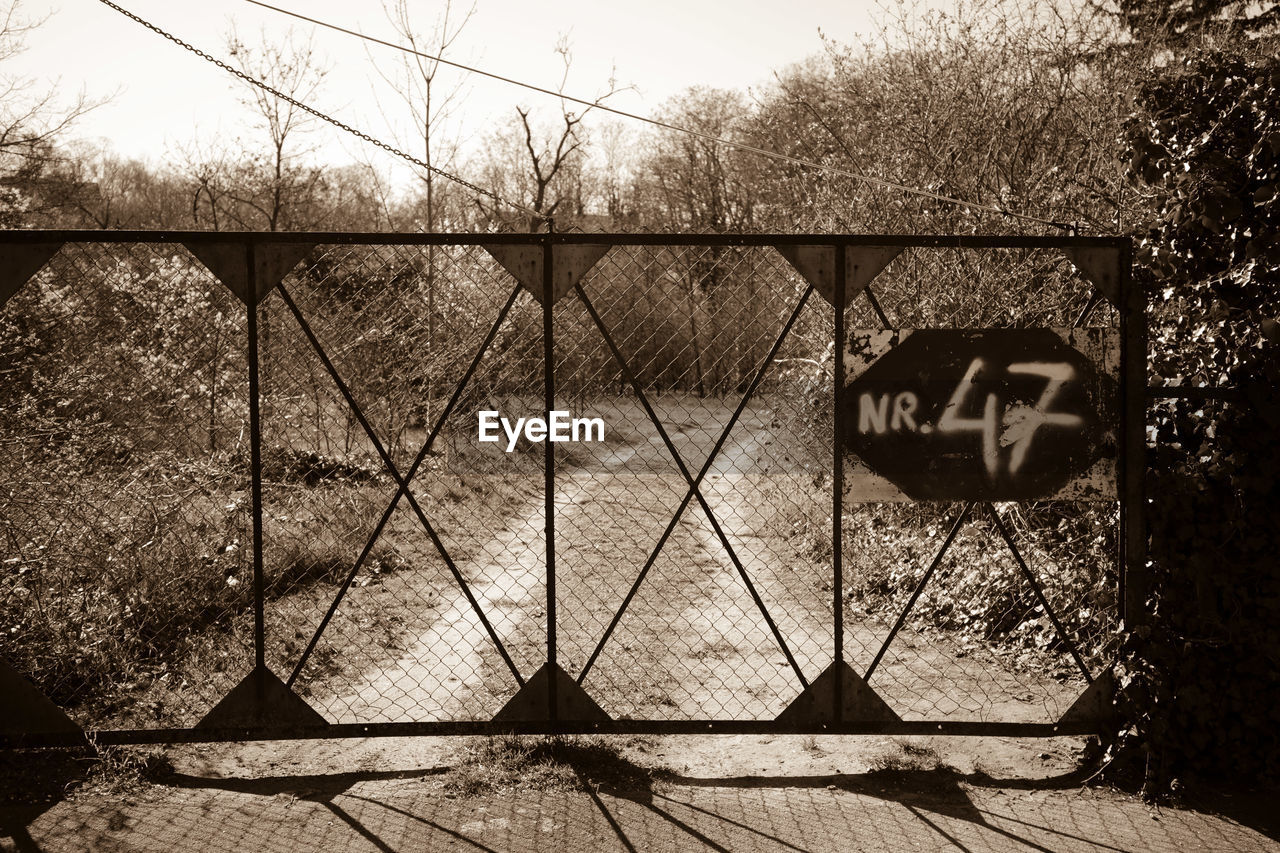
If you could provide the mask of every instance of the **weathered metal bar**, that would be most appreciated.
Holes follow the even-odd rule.
[[[1070,653],[1081,672],[1087,684],[1091,684],[1094,679],[1092,674],[1079,652],[1076,646],[1047,599],[1040,584],[1023,559],[1011,535],[992,504],[986,504],[987,509],[999,533],[1011,552],[1017,565],[1030,584],[1041,606],[1049,617],[1062,641],[1066,644]]]
[[[874,294],[870,285],[863,289],[870,304],[885,330],[891,329],[892,325]],[[837,253],[842,255],[844,253]]]
[[[555,442],[547,440],[544,444],[545,555],[546,619],[546,657],[548,668],[554,672],[557,664],[555,557]],[[552,242],[548,239],[543,242],[543,273],[542,326],[544,365],[544,420],[550,424],[555,404],[555,376],[553,314],[553,301],[552,297],[554,268]],[[548,680],[548,712],[550,720],[558,720],[557,684],[554,677]]]
[[[674,512],[671,520],[658,540],[633,584],[611,620],[600,640],[575,680],[581,685],[592,667],[662,549],[692,497],[690,490]],[[575,285],[576,294],[588,312],[623,374],[670,452],[675,453],[669,437],[652,407],[641,385],[581,286]]]
[[[522,734],[681,735],[823,735],[833,735],[1044,737],[1098,734],[1103,726],[1092,720],[1038,723],[940,720],[872,721],[805,724],[779,724],[771,720],[649,720],[624,718],[604,721],[544,720],[494,722],[490,720],[327,724],[323,727],[294,727],[265,730],[244,728],[92,730],[86,734],[97,745],[128,745],[354,738]],[[33,734],[0,736],[0,749],[83,746],[85,738],[69,734]]]
[[[1071,328],[1077,328],[1081,327],[1096,306],[1103,298],[1102,292],[1095,288],[1091,293],[1085,305],[1073,324]]]
[[[919,582],[863,677],[863,682],[869,682],[871,678],[891,643],[904,624],[906,619],[925,586],[947,552],[965,520],[975,505],[975,501],[968,501],[960,512],[946,538]]]
[[[592,317],[619,365],[624,370],[650,418],[690,487],[599,642],[576,680],[581,685],[601,652],[690,501],[697,495],[714,525],[715,521],[699,491],[701,482],[714,463],[726,440],[757,389],[777,353],[814,289],[813,283],[809,283],[775,343],[754,376],[752,382],[725,427],[696,477],[691,477],[687,468],[621,353],[581,287],[576,285],[577,294]],[[809,685],[757,595],[757,602],[804,688]],[[745,574],[727,541],[722,540],[737,566]]]
[[[719,523],[712,509],[699,489],[695,489],[695,495],[708,520],[739,575],[789,664],[803,688],[808,689],[809,683],[776,623],[768,611],[767,607]]]
[[[435,232],[431,233],[343,232],[266,232],[250,231],[126,230],[56,229],[34,230],[0,230],[0,242],[19,243],[68,242],[173,244],[194,242],[295,243],[342,245],[436,245],[479,246],[487,244],[602,244],[629,246],[765,246],[788,245],[889,246],[968,249],[1006,248],[1013,249],[1110,248],[1129,247],[1129,239],[1121,237],[902,234],[827,234],[619,233],[556,233],[552,234]]]
[[[263,513],[259,370],[258,312],[261,308],[257,302],[246,306],[248,347],[251,491],[255,668],[265,668],[265,597],[263,543]],[[245,245],[250,292],[256,292],[256,269],[254,244]]]
[[[287,680],[285,685],[292,687],[365,561],[375,545],[401,498],[406,496],[425,528],[504,661],[520,686],[524,685],[524,679],[488,620],[469,586],[409,490],[409,486],[437,436],[452,411],[518,296],[520,287],[515,288],[503,307],[406,474],[401,477],[356,403],[301,313],[283,285],[278,288],[283,299],[334,381],[396,480],[398,489],[338,591]]]
[[[843,388],[845,383],[844,351],[846,347],[845,335],[847,270],[846,253],[837,250],[834,282],[833,377],[832,400],[833,408],[832,431],[832,520],[833,660],[838,669],[844,665],[843,507],[844,489],[844,449],[842,439]],[[844,678],[835,678],[833,717],[837,722],[842,722],[844,705]],[[870,297],[870,285],[866,289]]]
[[[1124,581],[1120,596],[1122,622],[1126,629],[1132,629],[1143,616],[1148,590],[1148,576],[1146,566],[1145,483],[1145,441],[1147,362],[1146,298],[1142,285],[1135,286],[1131,274],[1131,243],[1124,239],[1119,252],[1117,276],[1121,303],[1120,321],[1122,341],[1121,366],[1123,400],[1121,422],[1121,456],[1118,474],[1120,493],[1122,497],[1120,539],[1123,550],[1120,578]]]

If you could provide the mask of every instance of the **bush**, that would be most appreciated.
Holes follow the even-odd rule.
[[[912,609],[908,624],[917,629],[946,630],[964,645],[980,645],[1012,651],[1061,655],[1068,649],[991,523],[976,508]],[[1037,579],[1049,603],[1083,656],[1097,664],[1114,645],[1116,618],[1116,578],[1114,570],[1115,526],[1110,511],[1068,502],[1048,502],[1031,505],[1001,505],[1002,519]],[[856,609],[893,618],[902,610],[961,507],[957,505],[882,504],[846,510],[846,588]]]
[[[1140,274],[1152,297],[1152,365],[1157,383],[1230,385],[1237,391],[1225,401],[1180,400],[1154,407],[1149,420],[1149,597],[1124,645],[1119,700],[1125,724],[1110,752],[1115,768],[1140,771],[1150,796],[1161,796],[1180,778],[1265,779],[1280,763],[1280,576],[1275,559],[1275,521],[1280,453],[1273,436],[1280,423],[1280,374],[1274,328],[1280,300],[1280,63],[1212,53],[1196,55],[1145,85],[1127,130],[1128,159],[1135,183],[1146,192],[1154,215],[1139,254]]]

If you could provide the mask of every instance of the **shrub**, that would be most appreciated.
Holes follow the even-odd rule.
[[[1275,559],[1275,523],[1280,454],[1273,436],[1280,423],[1280,384],[1274,322],[1280,302],[1280,62],[1211,53],[1195,55],[1145,85],[1125,135],[1134,182],[1147,193],[1153,214],[1138,260],[1152,297],[1152,365],[1157,383],[1230,385],[1238,392],[1224,401],[1180,400],[1154,407],[1149,422],[1149,598],[1124,646],[1120,703],[1125,723],[1111,756],[1114,767],[1141,769],[1149,796],[1165,794],[1177,778],[1221,777],[1239,781],[1263,778],[1280,766],[1280,627],[1280,578]]]

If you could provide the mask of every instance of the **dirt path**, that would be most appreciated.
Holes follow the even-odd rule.
[[[800,670],[811,681],[832,661],[831,626],[815,618],[811,608],[800,607],[780,580],[782,573],[794,570],[793,560],[774,546],[775,535],[766,528],[767,516],[760,512],[762,489],[769,487],[761,475],[770,455],[764,449],[777,438],[764,420],[748,415],[711,466],[703,491],[729,544]],[[717,690],[714,678],[699,679],[690,697],[698,708],[714,710],[718,705],[737,716],[776,717],[803,686],[734,562],[700,507],[696,509],[702,550],[715,558],[718,570],[710,577],[705,600],[683,611],[682,617],[709,647],[724,650],[718,666],[747,677],[749,691],[755,701],[749,703],[724,694],[730,683]]]
[[[484,719],[492,715],[518,687],[468,599],[455,587],[453,601],[421,636],[393,663],[372,674],[349,694],[331,700],[325,709],[336,722],[415,719]],[[482,548],[481,554],[459,568],[494,631],[508,649],[517,667],[526,679],[542,662],[542,644],[531,640],[545,637],[545,611],[544,502],[541,497],[528,503],[499,534]],[[557,479],[557,505],[589,504],[591,491],[598,485],[592,471],[581,470]],[[605,470],[623,465],[636,453],[636,447],[621,447],[606,454],[599,462]]]
[[[770,719],[800,692],[802,685],[716,532],[696,500],[690,503],[590,669],[583,686],[614,717]],[[557,661],[575,678],[584,670],[688,488],[657,433],[634,408],[621,403],[605,420],[632,425],[621,444],[575,446],[576,467],[557,475]],[[788,471],[769,415],[748,408],[706,476],[701,491],[804,676],[811,681],[831,663],[833,646],[828,571],[799,559],[773,526],[779,490],[797,488],[796,471]],[[322,710],[334,721],[488,719],[518,688],[468,601],[453,587],[428,630],[412,640],[397,660],[365,675],[363,682],[324,703]],[[980,652],[961,653],[945,638],[902,631],[872,683],[905,718],[1049,720],[1079,691],[1010,671]],[[523,677],[528,678],[545,660],[546,616],[543,500],[531,500],[474,558],[459,567]],[[700,468],[729,413],[727,408],[698,412],[674,406],[660,415],[690,471]],[[846,620],[846,659],[862,672],[882,642],[893,613],[880,620]]]
[[[615,718],[674,719],[773,719],[801,690],[800,684],[701,508],[695,502],[685,511],[584,681],[584,688]],[[556,481],[558,661],[575,678],[583,670],[688,488],[653,427],[640,427],[610,445],[579,449]],[[814,679],[832,660],[830,570],[803,559],[779,531],[778,516],[786,492],[816,487],[787,463],[768,415],[748,411],[704,481],[702,491],[807,679]],[[1067,773],[1074,765],[1078,739],[819,737],[745,735],[627,739],[650,760],[690,777],[842,774],[887,768],[945,766],[999,776]],[[489,720],[518,688],[466,599],[453,585],[442,586],[438,569],[406,580],[440,596],[424,632],[411,636],[394,659],[370,670],[338,695],[307,697],[332,721]],[[946,639],[902,632],[872,684],[904,718],[1045,719],[1047,711],[1006,667],[972,652],[962,657]],[[546,608],[542,497],[531,498],[502,529],[459,566],[524,678],[545,661]],[[262,744],[209,759],[208,767],[238,774],[256,763],[318,773],[336,755],[378,769],[395,760],[454,761],[458,742],[445,739],[373,739],[332,745],[328,752],[311,743]],[[665,425],[690,470],[698,471],[729,410],[694,411],[687,401],[656,401]],[[892,613],[879,619],[845,621],[847,660],[862,673],[885,635]],[[613,423],[643,424],[636,411],[619,408],[608,415]]]
[[[754,716],[778,711],[801,688],[729,557],[695,501],[684,514],[603,654],[587,687],[611,713],[626,715]],[[624,445],[608,448],[587,465],[557,479],[558,661],[574,676],[580,672],[688,487],[655,430],[645,429]],[[476,614],[461,592],[453,589],[453,601],[440,609],[429,630],[415,639],[395,661],[367,674],[361,684],[323,703],[322,710],[334,721],[488,718],[516,691],[515,683]],[[459,567],[496,632],[526,679],[543,661],[546,623],[542,499],[531,501],[474,559]],[[765,578],[757,590],[810,678],[825,665],[821,628],[802,619],[803,608],[784,607],[767,563],[774,555],[761,535],[751,529],[750,490],[745,482],[758,464],[756,449],[770,439],[766,429],[747,415],[709,473],[702,489],[749,575]],[[691,468],[703,462],[710,434],[690,434],[672,426],[669,433]],[[673,624],[680,628],[675,636],[665,636]]]

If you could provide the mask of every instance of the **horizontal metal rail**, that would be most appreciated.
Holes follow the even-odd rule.
[[[979,235],[767,233],[751,234],[684,233],[675,234],[598,232],[536,234],[522,233],[473,233],[299,232],[135,230],[105,231],[74,229],[47,230],[0,230],[0,243],[70,242],[75,243],[291,243],[341,245],[579,245],[606,244],[622,246],[722,246],[726,247],[823,245],[830,246],[894,246],[923,248],[998,249],[1120,248],[1129,244],[1128,238],[1100,237]]]
[[[509,722],[477,721],[456,721],[353,723],[273,729],[229,728],[133,729],[90,731],[87,738],[64,734],[0,736],[0,749],[75,747],[89,741],[99,745],[142,745],[149,744],[397,737],[521,734],[702,735],[749,735],[753,734],[802,735],[836,734],[859,735],[1024,737],[1029,738],[1098,734],[1100,726],[1090,721],[1040,723],[937,720],[844,723],[778,724],[772,721],[696,719],[664,720],[622,719],[596,722],[561,720]]]

